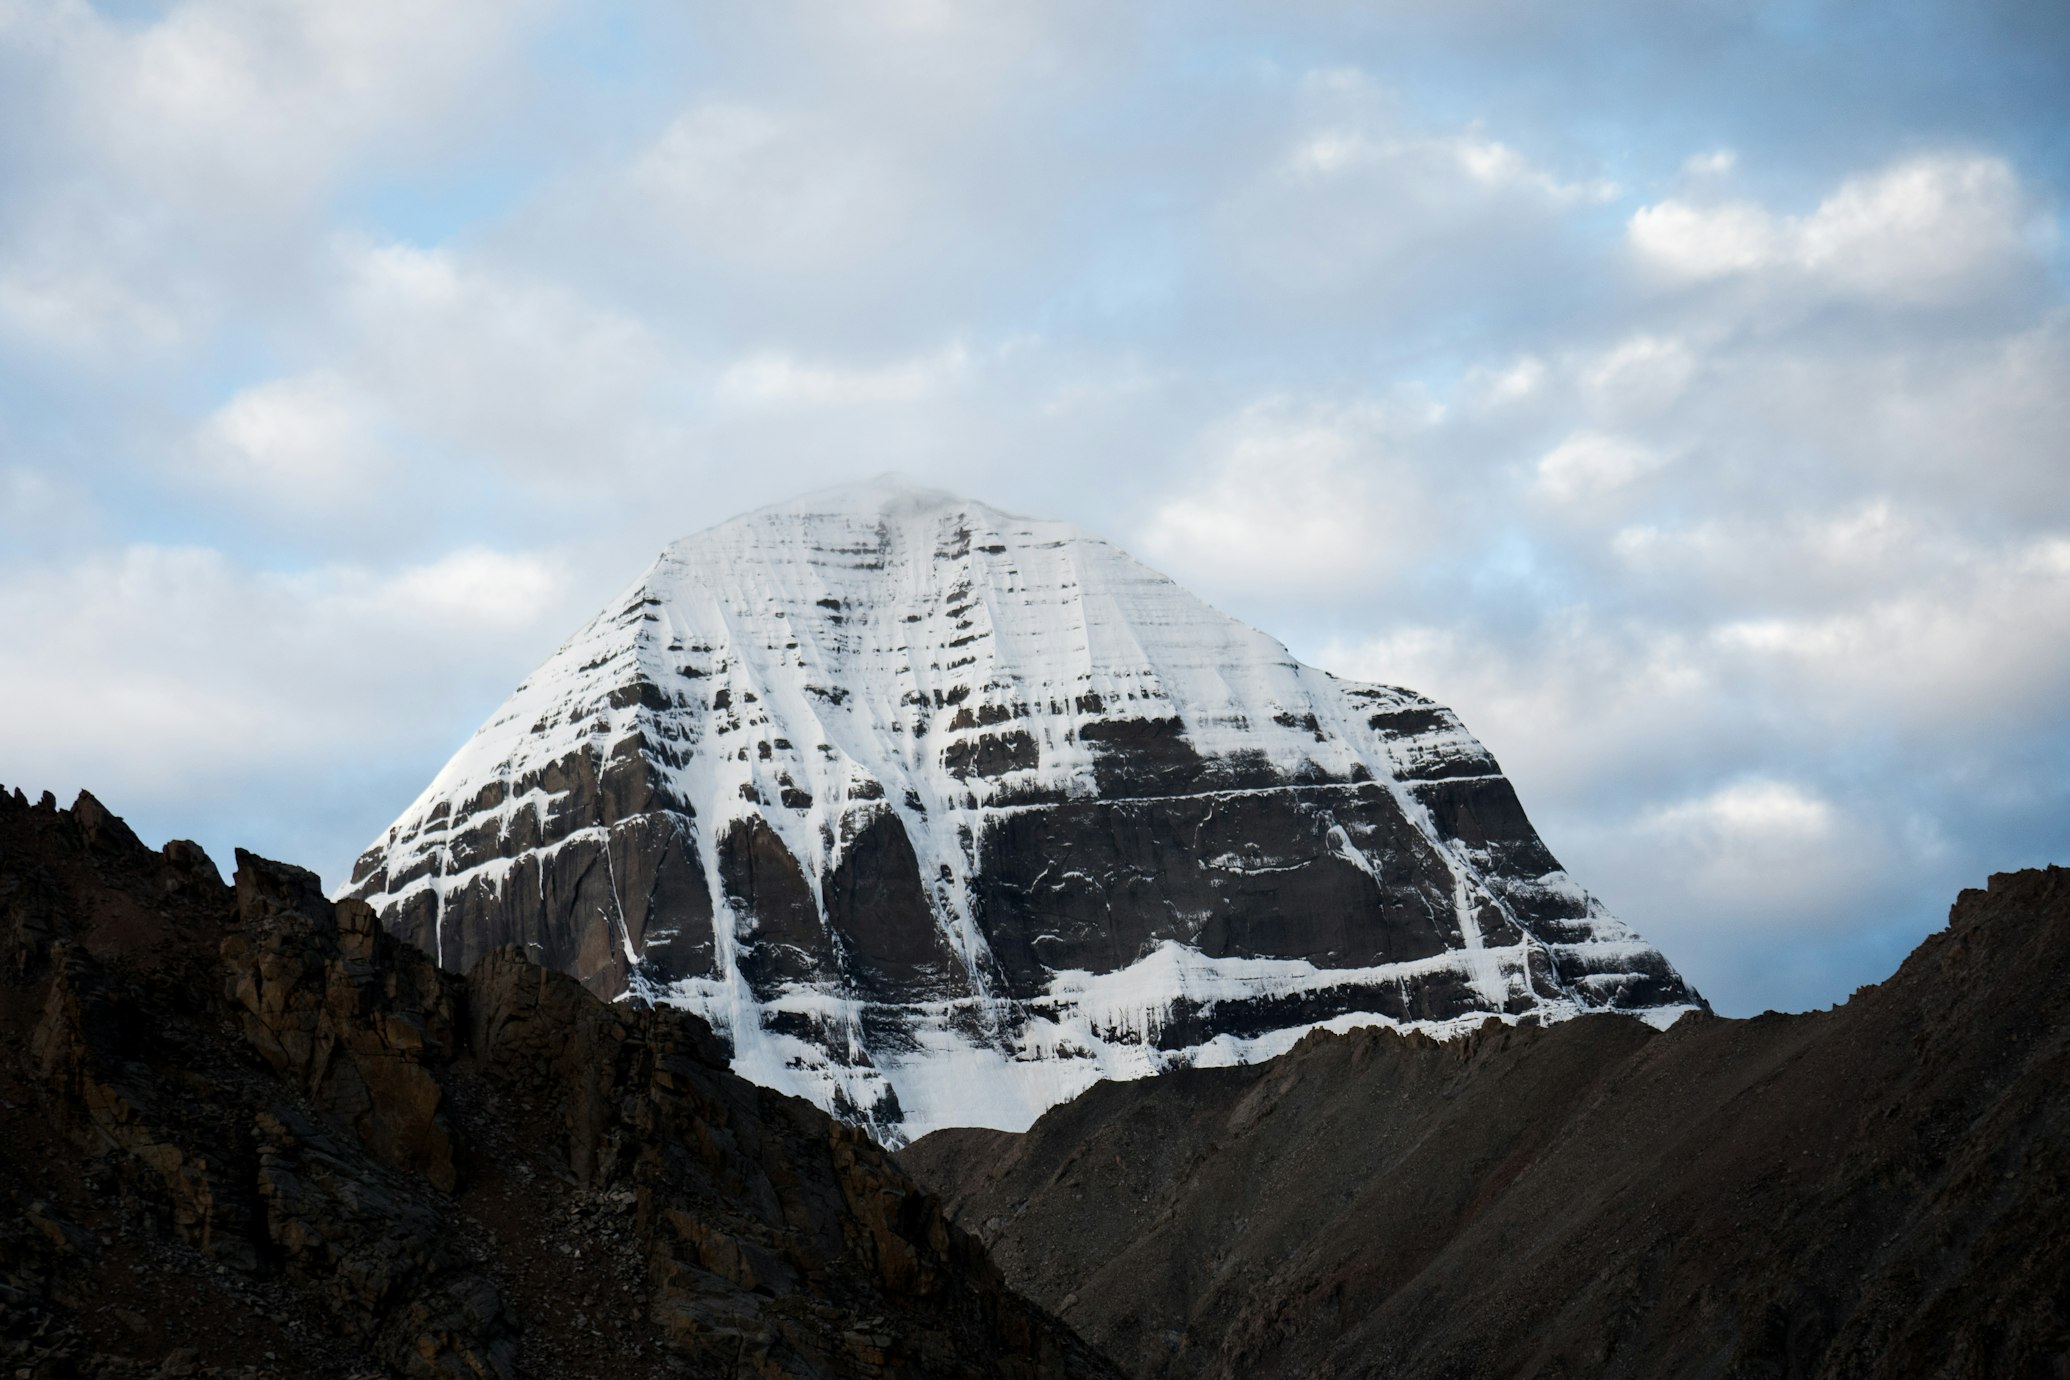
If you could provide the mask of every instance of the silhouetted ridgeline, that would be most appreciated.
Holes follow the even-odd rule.
[[[1928,938],[1889,980],[1830,1012],[1736,1020],[1691,1014],[1663,1033],[1626,1018],[1585,1017],[1542,1029],[1490,1025],[1458,1043],[1375,1031],[1313,1036],[1273,1063],[1099,1086],[1023,1133],[939,1131],[901,1152],[901,1163],[948,1199],[952,1216],[985,1238],[1008,1278],[1140,1377],[1963,1377],[2070,1376],[2070,869],[1999,875],[1957,900],[1947,929]]]
[[[1972,1377],[2070,1376],[2070,870],[2012,873],[1970,893],[1892,979],[1829,1013],[1738,1021],[1693,1014],[1664,1033],[1614,1015],[1480,1033],[1451,1043],[1378,1031],[1314,1036],[1272,1063],[1099,1086],[1023,1133],[941,1131],[892,1159],[852,1127],[730,1074],[707,1026],[682,1012],[606,1003],[509,949],[490,953],[463,979],[381,931],[366,905],[325,901],[310,874],[241,853],[234,889],[191,843],[150,851],[89,795],[67,810],[0,794],[0,1373],[36,1376],[1107,1376],[1161,1376]]]
[[[607,1004],[513,950],[491,953],[463,979],[383,933],[364,903],[326,901],[310,873],[240,853],[234,891],[192,843],[152,852],[88,794],[68,810],[0,794],[0,1373],[13,1375],[542,1376],[1102,1376],[1115,1372],[1066,1329],[1007,1289],[983,1252],[862,1133],[728,1073],[706,1025],[680,1012]]]

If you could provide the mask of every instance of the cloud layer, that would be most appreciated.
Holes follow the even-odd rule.
[[[1822,1005],[1885,973],[1966,883],[2070,853],[2070,485],[2070,281],[2061,230],[2068,35],[2046,6],[1921,4],[1877,20],[1610,0],[1573,7],[1263,5],[739,7],[460,5],[0,2],[0,770],[8,784],[96,789],[146,830],[290,854],[336,877],[516,680],[672,538],[793,491],[892,469],[1110,536],[1335,672],[1409,684],[1454,704],[1503,761],[1556,852],[1728,1011]]]

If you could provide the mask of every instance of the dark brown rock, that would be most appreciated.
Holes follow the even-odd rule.
[[[844,846],[840,860],[830,872],[824,892],[827,920],[838,939],[851,981],[861,992],[884,1001],[948,994],[956,983],[956,962],[937,928],[911,843],[895,811],[881,809],[861,816],[862,824]]]
[[[708,1026],[681,1012],[609,1004],[511,946],[490,951],[464,979],[386,932],[364,903],[326,901],[312,874],[240,852],[234,891],[194,849],[146,850],[106,812],[44,810],[0,796],[0,895],[10,905],[0,1003],[0,1369],[34,1375],[525,1376],[1108,1376],[1113,1369],[1061,1325],[1007,1289],[982,1250],[872,1142],[809,1106],[737,1079]]]
[[[747,922],[739,964],[758,995],[772,995],[787,983],[835,976],[839,966],[830,935],[800,865],[773,829],[758,815],[734,821],[717,842],[718,872],[728,902]]]

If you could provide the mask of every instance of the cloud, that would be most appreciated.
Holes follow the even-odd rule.
[[[917,402],[956,382],[972,365],[971,352],[958,342],[932,355],[879,365],[857,367],[803,362],[783,351],[758,352],[727,367],[718,377],[714,390],[723,400],[749,406],[818,406]]]
[[[1357,128],[1328,128],[1305,136],[1287,157],[1287,168],[1294,176],[1319,179],[1355,175],[1387,177],[1452,175],[1489,190],[1514,190],[1536,195],[1555,205],[1607,202],[1620,195],[1620,187],[1606,180],[1567,182],[1536,166],[1513,147],[1474,130],[1442,135],[1383,136]]]
[[[330,817],[337,804],[321,799],[335,777],[389,762],[409,743],[411,757],[449,752],[472,726],[481,702],[499,699],[573,621],[568,576],[558,560],[544,553],[462,548],[425,563],[382,570],[342,564],[286,573],[249,569],[211,548],[135,545],[0,574],[0,622],[10,630],[0,655],[11,710],[0,723],[0,753],[10,780],[90,788],[168,830],[190,833],[215,810],[251,820],[306,796],[311,817]],[[337,841],[307,860],[335,873],[350,842]],[[377,805],[352,827],[364,840],[386,819]],[[228,839],[204,839],[224,857]]]
[[[677,117],[625,171],[622,189],[632,204],[628,212],[653,218],[683,249],[752,270],[827,272],[865,259],[885,246],[913,205],[917,188],[907,183],[899,164],[874,150],[856,131],[737,103],[700,106]]]
[[[1502,367],[1476,366],[1468,372],[1466,390],[1470,399],[1482,409],[1507,407],[1539,395],[1547,383],[1550,374],[1545,360],[1527,354]]]
[[[1214,569],[1220,582],[1299,586],[1368,578],[1414,558],[1423,547],[1426,531],[1421,480],[1405,459],[1398,437],[1428,422],[1429,408],[1412,402],[1316,409],[1273,400],[1255,405],[1225,425],[1209,443],[1209,457],[1196,481],[1153,511],[1138,541],[1145,556],[1183,574]]]
[[[1835,829],[1835,812],[1829,802],[1792,783],[1758,779],[1725,786],[1699,799],[1664,807],[1648,813],[1648,827],[1664,833],[1698,833],[1727,846],[1801,847],[1826,848]]]
[[[1676,402],[1698,372],[1698,356],[1688,343],[1676,338],[1642,333],[1627,339],[1595,357],[1578,362],[1579,381],[1598,405],[1628,416],[1656,413]]]
[[[429,10],[392,0],[337,6],[310,0],[261,5],[247,0],[187,0],[142,23],[113,19],[84,4],[19,7],[0,26],[0,48],[38,62],[56,95],[52,133],[119,175],[194,213],[220,213],[228,204],[246,215],[272,208],[306,208],[337,176],[379,142],[409,130],[421,151],[427,139],[449,140],[483,104],[485,86],[509,77],[517,42],[544,7],[528,2],[514,6],[467,0]]]
[[[554,0],[466,1],[426,9],[391,0],[336,6],[313,1],[193,0],[111,7],[67,1],[0,4],[0,285],[0,354],[17,374],[36,377],[54,399],[92,378],[97,412],[108,417],[163,408],[168,390],[192,398],[191,375],[211,374],[213,402],[223,397],[225,363],[265,353],[259,338],[277,330],[300,331],[323,300],[313,284],[337,208],[386,178],[405,180],[462,151],[474,151],[525,82],[525,44]],[[101,436],[99,442],[162,451],[166,442]]]
[[[1679,892],[1705,892],[1730,901],[1712,909],[1732,911],[1735,923],[1765,926],[1784,914],[1794,919],[1832,913],[1833,903],[1861,887],[1866,875],[1889,863],[1885,852],[1899,841],[1877,838],[1873,825],[1852,817],[1812,787],[1800,782],[1758,776],[1735,779],[1699,795],[1642,810],[1633,824],[1636,840],[1658,860],[1654,887],[1666,882]]]
[[[605,17],[550,0],[422,6],[197,0],[112,9],[0,1],[0,627],[0,669],[49,730],[0,741],[11,770],[141,799],[170,823],[324,862],[356,849],[539,656],[667,539],[786,493],[889,468],[1111,536],[1332,668],[1403,682],[1453,702],[1500,755],[1556,852],[1730,1009],[1821,1001],[1876,975],[1986,869],[2061,854],[2070,773],[2062,437],[2070,432],[2070,309],[2058,263],[2053,22],[1995,7],[1929,7],[1862,34],[1682,8],[1426,8],[1373,27],[1339,7],[1225,6],[1188,20],[1085,3],[821,8],[782,0],[697,19],[639,2]]]
[[[1536,463],[1536,486],[1539,492],[1556,501],[1566,503],[1603,498],[1631,485],[1667,464],[1668,458],[1631,439],[1594,432],[1579,432],[1565,439]]]
[[[169,352],[191,340],[189,314],[176,293],[152,292],[127,279],[91,232],[86,240],[54,228],[21,245],[0,266],[0,335],[11,336],[29,348],[91,362],[110,357],[125,359]]]
[[[1610,549],[1632,578],[1659,588],[1699,587],[1735,600],[1759,601],[1770,608],[1829,607],[1834,599],[1867,597],[1904,587],[1909,576],[1930,568],[1938,572],[1967,561],[1968,552],[1950,550],[1942,532],[1927,519],[1901,510],[1886,496],[1832,513],[1795,512],[1765,519],[1747,513],[1679,525],[1633,524],[1614,533]]]
[[[1630,236],[1634,248],[1645,260],[1672,275],[1695,279],[1719,277],[1769,266],[1782,257],[1779,241],[1783,232],[1775,217],[1759,206],[1743,203],[1701,207],[1678,201],[1667,201],[1639,208],[1630,221]]]
[[[334,596],[340,607],[371,626],[422,627],[441,630],[531,630],[544,610],[553,609],[563,594],[565,576],[555,562],[535,554],[465,548],[431,562],[374,578],[355,572],[346,577],[330,574],[317,577],[321,583],[342,585]]]
[[[1629,241],[1641,260],[1667,276],[1696,281],[1776,271],[1832,291],[1901,304],[1944,302],[2033,263],[2049,229],[2008,162],[1992,156],[1942,154],[1919,157],[1846,181],[1806,216],[1788,216],[1747,201],[1703,205],[1672,199],[1640,207],[1628,222]]]
[[[2052,535],[1998,549],[1969,549],[1930,568],[1931,577],[1882,586],[1847,606],[1814,613],[1745,618],[1721,623],[1711,635],[1727,656],[1765,661],[1764,675],[1804,687],[1807,714],[1821,721],[1840,725],[1873,705],[1882,724],[1927,736],[1943,727],[1950,704],[2041,732],[2070,675],[2070,535]],[[1831,561],[1837,553],[1827,549],[1814,557]]]
[[[1477,309],[1527,313],[1544,297],[1546,254],[1565,259],[1568,233],[1622,190],[1609,178],[1561,174],[1542,164],[1497,131],[1476,123],[1446,128],[1412,117],[1396,94],[1359,71],[1325,69],[1297,82],[1295,126],[1255,170],[1236,169],[1215,216],[1215,247],[1235,288],[1284,303],[1299,302],[1306,314],[1384,314],[1399,333],[1420,317],[1446,321],[1470,296]],[[1519,260],[1525,244],[1533,245],[1537,261]]]
[[[400,244],[347,244],[340,246],[344,315],[353,372],[399,419],[450,450],[533,476],[552,476],[579,455],[592,465],[619,466],[661,441],[671,409],[665,387],[684,370],[681,352],[633,315],[596,303],[556,282],[479,258]]]
[[[275,380],[240,390],[203,424],[198,443],[199,460],[215,482],[232,487],[256,486],[269,500],[293,505],[333,503],[357,486],[366,483],[385,460],[369,403],[348,380],[328,369],[300,376]]]

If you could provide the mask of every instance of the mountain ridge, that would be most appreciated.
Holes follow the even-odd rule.
[[[709,1028],[688,1012],[601,1002],[570,979],[503,948],[456,976],[383,931],[363,902],[325,900],[312,873],[239,851],[233,886],[191,842],[150,849],[88,793],[69,809],[0,790],[0,1207],[0,1352],[8,1373],[57,1380],[78,1376],[471,1380],[612,1376],[997,1377],[1006,1380],[1114,1375],[1105,1361],[1047,1314],[1006,1289],[984,1253],[858,1129],[730,1073]]]
[[[1009,1278],[1143,1380],[1177,1377],[1642,1377],[1665,1375],[1972,1380],[2064,1374],[2070,1358],[2070,1044],[2070,868],[2000,874],[1957,898],[1947,928],[1925,939],[1892,976],[1830,1011],[1740,1019],[1691,1015],[1665,1031],[1597,1018],[1532,1029],[1492,1025],[1450,1044],[1384,1030],[1314,1035],[1269,1065],[1177,1072],[1149,1083],[1099,1086],[1019,1133],[944,1129],[901,1150],[899,1161],[986,1241]]]

